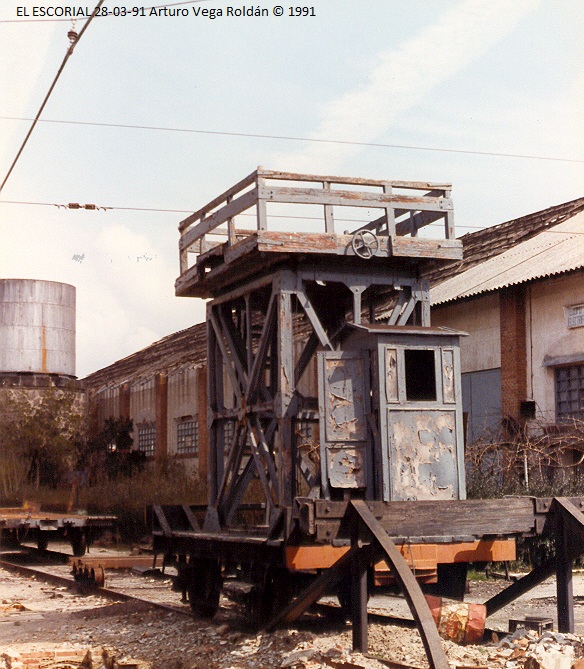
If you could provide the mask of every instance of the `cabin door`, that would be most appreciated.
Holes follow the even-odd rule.
[[[361,490],[363,497],[369,498],[373,496],[372,462],[370,428],[367,422],[370,412],[369,356],[367,351],[319,352],[319,392],[321,473],[324,498],[342,498],[344,490]]]

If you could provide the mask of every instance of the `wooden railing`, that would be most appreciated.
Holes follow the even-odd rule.
[[[323,206],[322,233],[335,234],[334,207],[357,207],[383,210],[381,216],[358,227],[386,236],[416,236],[419,229],[440,219],[444,219],[444,239],[454,239],[453,209],[450,197],[451,185],[422,182],[372,180],[368,179],[299,174],[271,171],[260,168],[182,221],[179,226],[181,237],[179,245],[182,275],[188,268],[188,252],[201,254],[225,240],[229,246],[256,231],[268,230],[267,202]],[[251,229],[236,229],[234,218],[255,206],[255,226]],[[274,182],[294,182],[307,183],[306,187],[274,185]],[[402,191],[415,191],[410,196]],[[356,186],[370,189],[357,190]],[[216,240],[208,241],[210,235]],[[342,189],[348,185],[353,189]]]

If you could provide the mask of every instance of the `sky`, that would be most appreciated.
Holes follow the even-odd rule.
[[[62,281],[77,288],[77,376],[83,377],[171,333],[205,320],[203,300],[174,297],[174,283],[179,273],[178,222],[261,165],[270,169],[367,178],[451,182],[457,236],[584,196],[584,4],[579,0],[413,0],[314,0],[307,16],[274,15],[275,1],[249,4],[204,0],[167,6],[187,15],[167,16],[129,0],[126,16],[95,17],[72,53],[30,138],[0,196],[0,277]],[[68,6],[41,0],[0,0],[0,182],[4,178],[70,46],[67,32],[81,29],[85,20],[33,20],[33,7]],[[229,7],[267,8],[268,17],[227,17]],[[196,9],[222,9],[223,15],[211,20]],[[95,204],[98,210],[70,210],[67,203]],[[104,7],[119,14],[122,0],[105,0]],[[97,0],[68,4],[92,8]]]

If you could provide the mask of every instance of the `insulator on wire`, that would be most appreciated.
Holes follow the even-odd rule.
[[[67,34],[70,43],[69,50],[69,54],[71,54],[78,38],[78,34],[75,29],[76,25],[76,24],[75,20],[72,20],[72,24],[71,28]]]

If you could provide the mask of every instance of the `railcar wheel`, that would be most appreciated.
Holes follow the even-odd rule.
[[[295,593],[295,585],[294,578],[286,568],[269,566],[254,577],[256,583],[250,594],[249,605],[249,615],[254,627],[261,628],[267,623],[291,601]]]
[[[79,531],[80,532],[75,532],[70,535],[70,543],[73,553],[74,557],[81,557],[85,555],[87,548],[87,538],[83,532]]]
[[[47,550],[49,543],[49,539],[47,533],[43,531],[39,531],[37,537],[37,546],[38,550]]]
[[[199,617],[209,619],[215,615],[219,607],[219,602],[222,585],[221,565],[217,561],[210,559],[195,559],[190,562],[186,570],[185,576],[187,580],[187,593],[191,609],[194,614]]]

